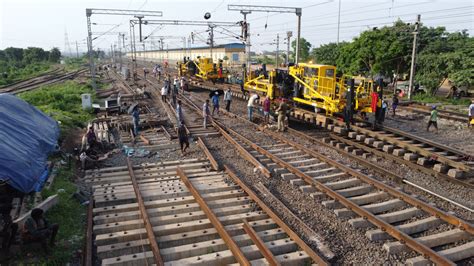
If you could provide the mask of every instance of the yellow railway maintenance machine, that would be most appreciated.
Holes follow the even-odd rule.
[[[371,105],[371,93],[373,89],[373,81],[360,77],[352,77],[344,76],[340,78],[336,78],[336,66],[301,63],[289,68],[289,75],[294,79],[293,86],[293,101],[305,105],[313,106],[316,112],[325,111],[328,116],[337,113],[342,113],[346,105],[348,92],[350,87],[345,83],[354,78],[354,93],[353,102],[354,106],[353,111],[367,113],[372,112]]]
[[[198,60],[185,60],[179,64],[178,70],[180,75],[188,74],[189,75],[196,76],[204,80],[210,80],[214,82],[219,81],[224,82],[227,78],[229,71],[222,66],[222,62],[220,59],[218,64],[214,63],[213,62],[212,58],[204,58],[198,57]]]

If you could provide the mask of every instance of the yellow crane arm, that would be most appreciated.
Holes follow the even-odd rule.
[[[317,97],[323,99],[323,101],[327,103],[333,110],[337,110],[336,105],[333,100],[329,97],[321,95],[320,93],[315,90],[308,84],[306,82],[290,72],[290,75],[295,78],[296,81],[303,85],[307,88],[313,93],[317,95]]]

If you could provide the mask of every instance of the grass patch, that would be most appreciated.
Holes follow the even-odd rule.
[[[459,99],[448,98],[440,96],[431,95],[427,94],[415,94],[412,99],[416,102],[423,103],[438,103],[454,105],[468,105],[470,104],[470,100],[465,98]]]
[[[0,86],[5,86],[15,82],[23,80],[32,78],[40,75],[50,70],[52,66],[52,63],[44,62],[40,63],[35,63],[24,66],[26,67],[20,68],[11,68],[9,72],[7,77],[0,77]]]
[[[78,58],[66,58],[65,61],[65,70],[69,72],[71,71],[75,71],[85,67],[87,63],[88,63],[86,58],[85,57],[82,57]]]
[[[19,97],[38,108],[58,121],[60,121],[61,135],[64,136],[67,134],[69,129],[77,127],[84,127],[86,123],[94,117],[91,110],[83,110],[81,104],[82,103],[81,94],[86,93],[90,93],[94,99],[94,91],[89,85],[85,85],[72,81],[68,81],[61,84],[46,86],[39,89],[19,94]]]

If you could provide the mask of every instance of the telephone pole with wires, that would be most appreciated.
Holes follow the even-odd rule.
[[[413,42],[412,53],[412,57],[410,71],[409,87],[408,94],[408,99],[411,100],[411,97],[413,93],[413,87],[415,71],[416,64],[417,40],[417,36],[419,32],[419,26],[421,18],[420,14],[417,15],[417,20],[415,24],[415,28],[412,34],[414,35]]]
[[[279,57],[279,34],[277,34],[276,43],[276,54],[275,65],[275,69],[277,69],[279,65],[278,62],[279,64],[279,59],[278,61]]]
[[[288,70],[289,68],[289,63],[290,47],[290,39],[292,36],[292,31],[287,31],[287,39],[286,37],[287,43],[287,50],[285,63],[287,67]]]

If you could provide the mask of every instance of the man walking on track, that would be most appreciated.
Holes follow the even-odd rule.
[[[224,93],[224,99],[226,103],[226,105],[225,109],[229,112],[230,112],[230,107],[232,99],[231,90],[229,87]]]
[[[432,106],[432,110],[430,116],[428,124],[426,131],[428,132],[432,124],[435,127],[436,131],[437,134],[438,132],[438,128],[437,124],[438,112],[436,109],[436,106]]]
[[[278,126],[277,131],[282,131],[280,132],[286,131],[285,124],[286,113],[288,109],[288,105],[286,103],[286,99],[283,98],[280,103],[279,107],[275,110],[278,112]]]
[[[203,126],[205,130],[207,128],[207,124],[210,114],[209,104],[209,100],[207,99],[205,103],[204,103],[202,108],[203,114]]]

